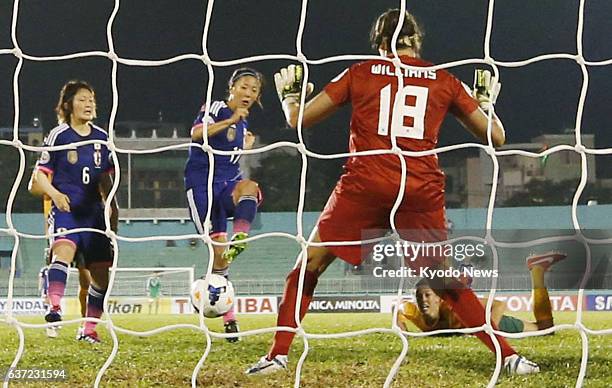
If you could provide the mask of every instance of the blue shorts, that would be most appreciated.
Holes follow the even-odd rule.
[[[101,263],[102,262],[112,264],[112,248],[110,239],[104,234],[93,232],[78,232],[54,237],[50,237],[49,246],[53,248],[54,244],[61,242],[68,242],[74,246],[79,254],[82,254],[84,260],[85,266],[89,266],[93,262]],[[91,212],[84,214],[76,214],[68,212],[61,212],[53,206],[48,219],[49,229],[49,233],[57,233],[78,228],[92,228],[104,231],[105,225],[103,211],[103,207],[99,205],[95,205]]]
[[[227,234],[227,219],[234,216],[235,207],[232,196],[232,192],[239,181],[225,181],[213,183],[213,196],[210,219],[212,224],[209,236],[214,237]],[[198,185],[191,188],[187,189],[186,193],[191,217],[198,233],[204,234],[204,224],[208,208],[208,193],[206,185]]]

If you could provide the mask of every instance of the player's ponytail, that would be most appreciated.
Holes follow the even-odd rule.
[[[84,89],[88,90],[95,96],[94,88],[85,81],[77,80],[70,80],[61,89],[58,102],[55,110],[59,124],[65,123],[70,124],[70,116],[73,110],[73,101],[75,96],[79,90]]]

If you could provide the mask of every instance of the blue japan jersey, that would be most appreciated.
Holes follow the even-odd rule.
[[[89,144],[62,150],[42,152],[36,168],[52,176],[52,183],[55,188],[70,198],[71,213],[91,213],[93,208],[97,208],[101,198],[98,187],[102,174],[113,172],[114,168],[110,152],[105,144]],[[88,140],[97,140],[108,141],[108,134],[97,126],[90,124],[91,130],[90,134],[86,136],[81,136],[67,124],[61,124],[51,131],[44,142],[44,146],[60,146]]]
[[[208,154],[198,147],[191,146],[189,150],[189,157],[185,167],[185,185],[187,189],[200,185],[206,185],[208,181],[209,162]],[[216,150],[229,151],[244,149],[244,140],[248,124],[246,120],[242,119],[240,121],[224,129],[215,135],[208,138],[208,144]],[[240,168],[238,163],[239,155],[222,155],[214,154],[214,182],[232,181],[241,179],[241,175]],[[206,121],[210,125],[228,119],[232,116],[233,112],[224,101],[214,101],[211,105],[209,115],[204,118],[204,105],[201,109],[193,124],[192,130]],[[193,142],[199,144],[203,144],[203,140]]]

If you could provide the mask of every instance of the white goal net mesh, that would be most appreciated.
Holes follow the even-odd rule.
[[[198,60],[207,68],[209,79],[206,94],[206,114],[210,108],[215,67],[227,67],[263,60],[289,60],[301,63],[304,67],[304,83],[308,82],[309,66],[345,60],[381,59],[370,55],[342,55],[313,60],[306,57],[302,50],[302,39],[307,19],[308,1],[303,0],[296,42],[297,55],[282,54],[248,57],[225,61],[210,59],[207,48],[207,39],[215,2],[211,0],[207,4],[202,43],[203,54],[186,54],[162,60],[143,60],[122,58],[116,54],[113,36],[113,24],[121,6],[121,0],[115,0],[113,10],[107,23],[108,52],[99,51],[79,52],[67,55],[43,57],[30,55],[20,49],[17,31],[20,0],[14,0],[11,30],[13,48],[0,48],[0,55],[12,56],[17,59],[13,80],[14,106],[13,140],[0,140],[1,145],[14,147],[20,155],[19,171],[9,196],[6,213],[7,228],[1,228],[0,232],[14,239],[7,299],[9,306],[0,321],[13,326],[19,334],[19,347],[10,367],[16,367],[24,352],[24,328],[44,327],[44,324],[27,324],[16,319],[11,309],[17,254],[21,238],[44,238],[46,237],[22,233],[15,228],[12,216],[13,205],[20,182],[24,179],[25,163],[25,151],[36,152],[65,149],[69,146],[43,148],[26,145],[19,140],[18,131],[20,112],[20,72],[25,61],[55,61],[91,57],[107,58],[112,64],[111,77],[113,97],[110,116],[108,148],[115,153],[134,154],[152,154],[170,150],[188,150],[190,143],[145,150],[121,149],[115,145],[114,127],[119,103],[117,80],[118,65],[141,67],[148,66],[161,66],[185,60]],[[437,65],[430,69],[445,69],[463,65],[488,65],[498,74],[498,67],[518,67],[553,59],[565,59],[575,61],[582,70],[582,85],[575,122],[575,145],[558,145],[539,153],[516,150],[497,151],[492,147],[490,129],[488,144],[465,143],[423,152],[400,151],[393,136],[391,152],[398,155],[417,156],[436,154],[462,148],[476,147],[485,151],[490,157],[493,164],[492,187],[489,198],[486,221],[487,237],[472,237],[474,241],[487,242],[493,251],[493,267],[498,268],[498,256],[495,248],[509,245],[495,241],[491,233],[499,170],[498,156],[519,155],[532,158],[538,158],[560,151],[576,152],[580,157],[582,170],[581,179],[573,198],[571,216],[576,235],[570,238],[583,242],[587,253],[587,264],[590,259],[589,244],[609,244],[611,239],[599,240],[583,237],[577,215],[577,204],[587,182],[587,155],[599,155],[612,154],[612,149],[594,149],[585,147],[580,139],[584,105],[589,85],[589,66],[603,66],[612,64],[612,60],[593,62],[585,60],[583,53],[584,0],[580,1],[576,36],[577,54],[561,53],[543,55],[516,62],[501,62],[491,57],[491,37],[495,0],[489,0],[483,58],[474,58]],[[213,154],[233,155],[261,153],[282,147],[292,147],[300,153],[302,162],[299,201],[297,211],[297,234],[267,233],[248,238],[252,240],[275,236],[294,240],[302,246],[301,260],[304,264],[306,248],[312,244],[304,234],[303,217],[308,158],[332,159],[360,155],[381,153],[376,151],[327,155],[312,152],[305,146],[301,123],[298,127],[298,142],[277,142],[254,150],[225,152],[213,149],[205,142],[203,149],[208,152],[210,163],[214,164]],[[612,329],[592,330],[584,326],[582,320],[584,286],[579,289],[576,322],[572,324],[557,325],[544,331],[533,333],[510,334],[493,330],[491,323],[491,309],[497,282],[493,279],[486,309],[486,324],[481,327],[453,331],[467,333],[484,331],[490,335],[496,347],[496,367],[487,386],[493,387],[498,379],[502,364],[500,347],[493,334],[514,338],[545,334],[560,330],[578,330],[582,343],[582,357],[576,386],[583,386],[589,354],[589,336],[612,334]],[[281,330],[294,331],[304,340],[304,348],[296,369],[295,386],[299,386],[302,367],[309,351],[309,339],[317,339],[359,336],[370,333],[392,333],[401,339],[403,347],[387,376],[384,386],[390,386],[408,352],[408,336],[425,336],[437,334],[441,331],[422,333],[404,332],[395,324],[395,315],[389,328],[378,328],[335,334],[309,334],[299,323],[297,329],[273,327],[242,332],[240,336],[249,336]],[[116,241],[137,242],[199,238],[206,242],[212,258],[212,241],[207,235],[157,236],[130,238],[115,234],[108,227],[105,233],[114,241],[115,256],[105,301],[114,293],[121,256]],[[99,322],[107,326],[113,341],[113,350],[95,378],[95,386],[99,385],[106,371],[119,351],[118,332],[139,336],[149,336],[184,325],[172,325],[146,332],[133,331],[114,325],[112,313]],[[206,336],[207,346],[193,372],[191,380],[193,385],[211,350],[212,344],[211,337],[226,337],[226,334],[211,332],[202,317],[199,326],[194,328]],[[389,220],[392,226],[405,188],[403,182]],[[297,301],[301,300],[305,266],[302,265]],[[120,180],[116,180],[110,196],[116,195]],[[122,167],[115,156],[115,166],[119,176]],[[105,218],[109,226],[110,209],[106,207]],[[406,8],[406,1],[402,0],[398,4],[403,12]],[[405,159],[401,158],[404,177],[406,173]],[[543,242],[534,241],[521,246],[532,246]],[[208,191],[212,193],[212,177],[208,183]],[[89,144],[96,141],[75,143],[75,146]],[[357,242],[339,242],[332,245],[344,245]],[[408,67],[393,59],[395,66]],[[564,236],[556,239],[562,242],[570,237]],[[74,231],[95,231],[92,229],[80,229]],[[81,318],[67,323],[81,322]],[[208,271],[213,268],[210,259]],[[398,298],[403,294],[400,286]],[[400,86],[403,78],[397,77]],[[395,32],[395,42],[399,29]],[[549,237],[548,242],[556,240]]]

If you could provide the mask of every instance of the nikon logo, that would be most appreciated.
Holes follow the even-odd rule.
[[[119,303],[116,301],[110,301],[108,305],[108,313],[115,314],[138,314],[142,312],[142,304],[132,303]]]

